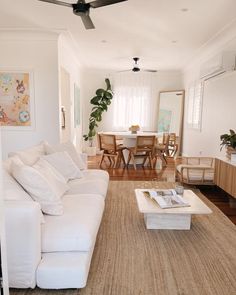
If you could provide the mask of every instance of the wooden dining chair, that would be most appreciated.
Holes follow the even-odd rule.
[[[126,165],[123,153],[123,150],[126,148],[122,145],[117,145],[116,139],[116,135],[112,135],[98,134],[99,142],[99,146],[101,151],[103,152],[102,155],[99,166],[101,167],[103,160],[107,157],[110,163],[110,164],[113,168],[117,168],[118,166],[121,162],[122,161],[124,165]]]
[[[177,139],[176,133],[171,133],[169,134],[168,147],[168,156],[173,157],[175,156],[178,150],[178,141],[177,143],[178,137]]]
[[[163,138],[162,143],[160,143],[158,142],[158,138],[156,138],[156,143],[154,148],[153,155],[154,166],[155,166],[158,158],[160,158],[162,162],[162,167],[167,166],[167,161],[166,157],[168,156],[168,148],[169,138],[169,134],[163,134]]]
[[[153,167],[152,158],[154,146],[155,146],[155,136],[137,136],[136,140],[136,144],[135,147],[128,147],[129,153],[127,164],[127,167],[132,159],[133,164],[135,171],[137,168],[135,159],[138,158],[143,158],[143,162],[142,165],[144,166],[145,163],[148,158],[149,162],[150,165],[152,169]]]

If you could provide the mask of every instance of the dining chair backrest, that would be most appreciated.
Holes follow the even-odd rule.
[[[117,147],[116,146],[116,139],[115,135],[99,134],[99,142],[100,150],[109,151],[109,150],[116,151]]]
[[[156,137],[154,136],[137,136],[136,141],[136,147],[135,145],[136,152],[141,151],[150,151],[152,152],[154,148],[156,140]]]
[[[169,133],[165,133],[167,132],[163,133],[162,144],[164,144],[164,145],[168,142],[169,138]]]
[[[176,133],[169,133],[169,138],[168,143],[170,146],[174,146],[176,144],[177,140]]]

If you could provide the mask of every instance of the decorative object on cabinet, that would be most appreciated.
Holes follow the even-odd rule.
[[[227,158],[231,159],[231,154],[236,154],[236,134],[234,130],[230,129],[229,132],[231,133],[227,134],[224,134],[220,136],[221,142],[221,151],[223,147],[226,147],[226,154]]]

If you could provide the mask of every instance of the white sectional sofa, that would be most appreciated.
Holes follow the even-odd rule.
[[[11,153],[9,158],[3,164],[3,174],[5,206],[6,232],[9,285],[14,288],[33,288],[37,286],[41,288],[51,289],[72,288],[81,288],[85,287],[97,234],[103,214],[105,199],[108,187],[109,177],[107,172],[100,170],[86,170],[86,157],[82,155],[83,163],[78,163],[84,165],[81,178],[68,181],[68,189],[62,197],[63,214],[59,215],[54,215],[42,214],[41,208],[40,204],[32,199],[32,198],[12,176],[12,164],[16,159],[20,159],[26,166],[32,166],[41,157],[47,153],[48,144],[42,143],[38,145],[23,151]],[[73,149],[72,144],[69,143],[56,146],[58,150],[69,150],[68,155]]]

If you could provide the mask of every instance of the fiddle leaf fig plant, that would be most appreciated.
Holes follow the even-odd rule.
[[[96,95],[89,102],[93,105],[89,119],[89,129],[88,134],[83,135],[83,137],[85,141],[89,141],[89,146],[92,146],[93,142],[93,139],[96,134],[96,128],[98,127],[98,123],[102,121],[102,116],[103,112],[108,110],[108,107],[111,103],[111,101],[113,97],[113,93],[111,87],[110,81],[107,77],[105,80],[106,85],[106,89],[102,89],[102,88],[96,90]]]
[[[236,149],[236,134],[234,130],[230,129],[230,133],[228,134],[224,134],[220,136],[221,142],[221,151],[223,147],[230,147],[234,149]]]

